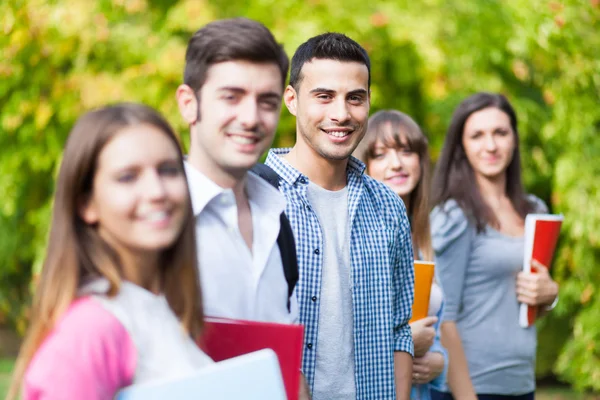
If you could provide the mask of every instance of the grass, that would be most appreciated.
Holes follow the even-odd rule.
[[[573,391],[567,387],[539,387],[536,392],[536,400],[600,400],[600,395],[588,394],[581,394]],[[14,359],[0,359],[0,399],[4,399],[10,383],[11,374],[14,364]]]

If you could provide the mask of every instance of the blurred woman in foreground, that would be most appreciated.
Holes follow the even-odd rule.
[[[194,339],[202,325],[199,283],[197,273],[193,220],[181,153],[176,137],[167,122],[154,110],[137,104],[120,104],[89,112],[78,120],[67,141],[56,186],[48,246],[32,309],[31,322],[16,365],[13,381],[8,398],[15,398],[21,386],[24,399],[112,399],[119,389],[132,384],[180,376],[213,362],[195,345]]]

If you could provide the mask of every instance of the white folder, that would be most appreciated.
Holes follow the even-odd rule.
[[[265,349],[219,362],[201,369],[191,375],[175,380],[169,380],[133,385],[122,390],[116,395],[116,400],[165,400],[169,399],[186,400],[206,400],[210,399],[227,400],[237,400],[241,399],[250,400],[286,400],[286,394],[276,353],[269,349]]]

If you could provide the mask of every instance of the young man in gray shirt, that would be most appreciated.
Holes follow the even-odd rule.
[[[316,400],[355,399],[408,399],[411,385],[413,345],[409,326],[413,297],[413,257],[410,230],[405,208],[400,198],[384,185],[364,174],[365,164],[350,156],[365,134],[370,104],[370,61],[365,49],[343,34],[327,33],[310,39],[299,47],[292,60],[290,83],[284,94],[284,100],[289,111],[296,116],[297,142],[292,149],[275,149],[270,151],[266,164],[280,175],[280,187],[288,200],[286,210],[296,237],[300,275],[297,289],[300,308],[300,320],[305,326],[303,369]]]

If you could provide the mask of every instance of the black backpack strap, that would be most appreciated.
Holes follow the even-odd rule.
[[[257,163],[249,170],[256,174],[265,180],[278,190],[279,188],[279,184],[280,176],[273,169],[266,165],[261,163]]]
[[[280,218],[280,230],[277,241],[281,256],[284,274],[288,287],[288,301],[287,303],[288,311],[290,311],[290,299],[293,293],[295,287],[299,279],[299,273],[296,249],[295,241],[293,231],[290,223],[285,213],[281,213]],[[261,163],[257,163],[251,168],[251,172],[256,174],[265,180],[278,190],[280,177],[273,169],[266,165]]]
[[[281,256],[285,277],[288,287],[288,301],[287,303],[288,311],[290,311],[290,299],[293,295],[294,289],[299,279],[299,275],[297,257],[294,235],[289,221],[285,213],[281,213],[280,218],[280,222],[281,226],[279,235],[277,241]]]

